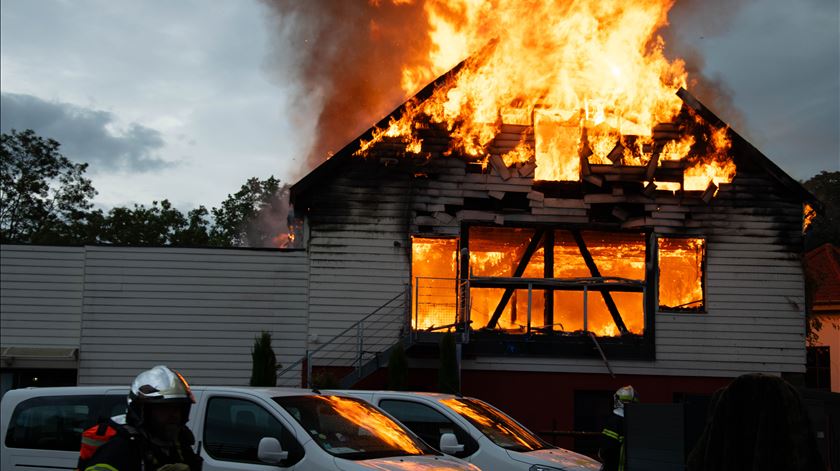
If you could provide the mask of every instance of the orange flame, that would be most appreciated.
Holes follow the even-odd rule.
[[[697,309],[703,307],[703,299],[702,266],[705,250],[705,240],[694,238],[663,238],[658,241],[659,245],[659,268],[660,272],[659,287],[659,306],[667,308]]]
[[[803,207],[803,225],[802,229],[803,235],[809,230],[815,219],[817,215],[816,211],[811,204],[805,203]]]
[[[336,396],[315,396],[331,404],[334,409],[343,417],[369,432],[391,446],[405,451],[412,454],[421,454],[422,452],[415,444],[413,439],[398,425],[394,421],[367,405],[358,401]]]

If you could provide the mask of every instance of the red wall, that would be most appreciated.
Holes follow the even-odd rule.
[[[504,371],[484,371],[464,370],[462,374],[462,391],[464,395],[480,398],[504,411],[534,431],[561,430],[574,431],[574,395],[576,390],[601,391],[613,391],[624,385],[632,384],[639,394],[641,403],[673,403],[675,393],[709,395],[730,382],[733,378],[683,377],[640,375],[619,375],[614,379],[606,374],[555,373]],[[416,391],[435,391],[437,383],[437,369],[410,369],[408,377],[408,389]],[[383,369],[358,384],[356,389],[381,389],[386,386],[387,371]],[[572,439],[560,439],[555,443],[560,446],[572,448]]]

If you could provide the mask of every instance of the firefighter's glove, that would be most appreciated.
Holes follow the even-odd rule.
[[[174,463],[172,464],[167,464],[157,469],[156,471],[190,471],[189,465],[182,463]]]

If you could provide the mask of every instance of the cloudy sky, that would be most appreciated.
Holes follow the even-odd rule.
[[[273,175],[291,183],[302,175],[319,105],[318,96],[305,96],[296,70],[306,49],[294,48],[275,11],[258,1],[154,0],[0,0],[0,130],[31,128],[60,142],[67,157],[91,163],[88,173],[99,192],[96,202],[106,208],[167,198],[183,210],[199,205],[216,206],[250,177]],[[804,180],[822,170],[840,171],[840,10],[837,0],[767,0],[717,3],[717,8],[695,8],[696,0],[673,8],[671,37],[675,48],[732,98],[732,105],[715,111],[795,178]]]

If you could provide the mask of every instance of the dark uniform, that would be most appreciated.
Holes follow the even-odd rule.
[[[625,429],[624,418],[614,414],[612,414],[608,420],[602,432],[601,439],[601,444],[599,450],[599,455],[603,462],[602,471],[623,471],[626,469],[625,442]]]
[[[203,460],[193,451],[194,437],[188,428],[183,428],[177,443],[163,444],[148,436],[142,431],[128,425],[119,425],[112,422],[108,424],[115,429],[116,434],[106,442],[97,448],[93,455],[87,459],[80,458],[78,465],[78,471],[156,471],[162,468],[167,471],[166,465],[184,464],[181,466],[169,466],[170,471],[201,471]]]

